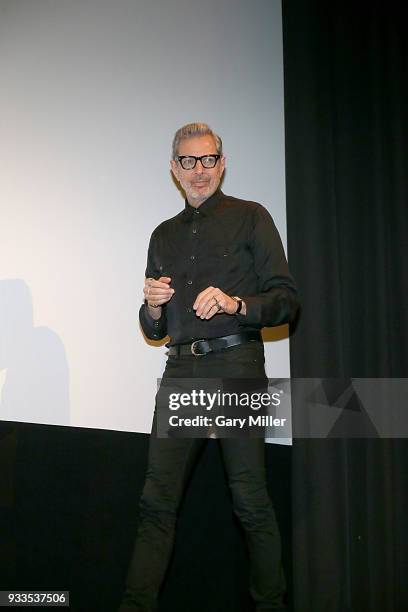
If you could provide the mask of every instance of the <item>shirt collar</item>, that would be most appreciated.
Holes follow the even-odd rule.
[[[190,205],[186,199],[185,204],[184,215],[186,219],[190,219],[193,214],[197,211],[201,214],[199,215],[207,216],[211,214],[215,210],[219,203],[223,195],[222,191],[219,189],[217,189],[212,196],[211,196],[206,200],[197,208]]]

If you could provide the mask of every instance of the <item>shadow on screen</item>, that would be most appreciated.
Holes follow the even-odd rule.
[[[68,425],[70,421],[68,366],[64,347],[58,335],[47,327],[34,327],[32,300],[30,290],[24,281],[19,279],[0,280],[0,371],[6,369],[6,373],[0,401],[0,420]]]

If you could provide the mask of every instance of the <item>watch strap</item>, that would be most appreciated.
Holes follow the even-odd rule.
[[[234,314],[238,314],[241,312],[242,308],[242,306],[243,302],[241,298],[237,296],[233,296],[233,298],[237,303],[238,304],[237,309]]]

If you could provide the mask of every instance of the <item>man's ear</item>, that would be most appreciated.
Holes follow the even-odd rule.
[[[177,162],[171,158],[170,163],[171,170],[176,179],[178,180],[178,169]]]

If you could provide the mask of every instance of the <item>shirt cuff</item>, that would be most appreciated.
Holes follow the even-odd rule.
[[[246,303],[246,315],[238,314],[236,316],[241,324],[251,325],[259,328],[266,327],[271,327],[291,322],[294,318],[298,305],[296,294],[287,288],[277,287],[270,291],[256,296],[240,297]]]
[[[148,308],[146,304],[142,304],[139,313],[139,320],[144,333],[147,338],[154,340],[159,340],[163,338],[167,335],[167,322],[165,314],[165,309],[162,307],[161,317],[156,320],[151,317],[149,313]]]

